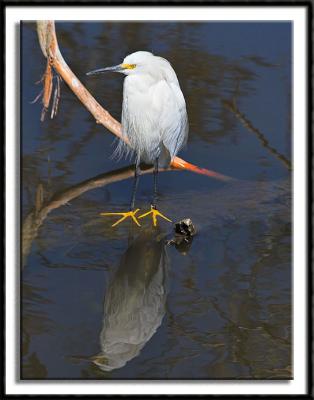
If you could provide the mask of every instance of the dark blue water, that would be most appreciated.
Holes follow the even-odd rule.
[[[150,229],[148,219],[144,227],[129,232],[129,223],[110,228],[113,220],[98,216],[101,211],[124,211],[128,206],[132,183],[130,179],[103,186],[99,175],[128,165],[128,160],[113,161],[114,137],[96,122],[65,84],[61,84],[61,98],[57,117],[40,122],[41,104],[31,102],[41,90],[40,80],[45,68],[45,60],[39,47],[35,23],[24,23],[22,29],[22,110],[23,242],[24,264],[22,279],[22,379],[121,379],[125,378],[162,379],[287,379],[291,378],[291,229],[290,174],[287,161],[291,158],[291,26],[287,23],[57,23],[56,28],[61,52],[72,70],[95,97],[116,119],[120,120],[123,78],[120,74],[86,77],[86,71],[120,63],[126,55],[138,50],[148,50],[169,60],[175,69],[186,100],[190,126],[188,145],[179,156],[197,165],[237,178],[232,183],[226,183],[189,172],[164,172],[159,177],[160,209],[174,221],[190,217],[198,232],[185,254],[165,243],[172,235],[172,225],[162,221],[160,231]],[[137,204],[143,211],[149,208],[152,191],[152,175],[141,176]],[[43,193],[44,207],[35,213],[36,193]],[[98,184],[94,190],[86,190],[86,179]],[[80,189],[74,197],[71,189],[74,185]],[[51,198],[61,201],[52,208]]]

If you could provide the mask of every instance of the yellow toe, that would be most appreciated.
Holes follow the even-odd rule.
[[[153,224],[156,228],[157,224],[157,217],[160,217],[168,221],[168,222],[172,222],[171,220],[156,209],[155,207],[151,206],[151,210],[139,216],[138,219],[144,218],[145,217],[151,214],[152,216]]]
[[[121,218],[112,225],[112,227],[114,227],[118,225],[125,220],[125,219],[130,218],[139,226],[141,226],[138,221],[135,215],[141,209],[137,209],[133,211],[123,212],[106,212],[100,213],[100,215],[105,216],[113,216],[117,215],[122,216]]]

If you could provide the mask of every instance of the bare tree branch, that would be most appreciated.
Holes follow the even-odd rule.
[[[90,112],[95,117],[96,123],[101,124],[116,136],[123,140],[128,144],[128,140],[122,133],[121,124],[110,115],[110,113],[101,106],[88,91],[71,70],[63,58],[58,45],[56,34],[54,21],[37,21],[37,29],[40,46],[44,56],[47,58],[47,66],[44,78],[44,90],[43,97],[44,113],[48,108],[51,95],[51,66],[59,74],[73,92]],[[187,170],[221,180],[226,181],[234,179],[224,175],[207,169],[196,166],[176,156],[172,161],[171,166],[172,169]]]

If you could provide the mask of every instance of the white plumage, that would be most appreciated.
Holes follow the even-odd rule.
[[[178,152],[186,142],[188,134],[188,121],[184,97],[181,91],[177,77],[171,65],[166,59],[155,56],[150,52],[139,51],[126,57],[121,65],[137,65],[132,69],[125,69],[120,72],[127,75],[124,81],[122,115],[122,127],[123,135],[127,136],[136,155],[137,162],[153,163],[159,157],[159,166],[164,167],[168,165],[170,161]],[[128,153],[129,149],[122,140],[117,148],[118,153]]]

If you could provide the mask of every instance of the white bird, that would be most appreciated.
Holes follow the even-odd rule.
[[[138,51],[127,56],[121,64],[112,67],[102,68],[88,72],[87,75],[92,75],[110,71],[122,73],[127,76],[124,80],[122,114],[122,133],[131,145],[126,144],[124,140],[120,140],[115,153],[119,156],[131,154],[135,156],[135,176],[130,211],[125,213],[102,213],[102,215],[122,215],[121,219],[112,226],[115,226],[130,216],[136,224],[140,225],[135,215],[140,209],[134,210],[135,198],[140,170],[139,166],[141,162],[154,165],[154,195],[150,211],[137,218],[143,218],[151,213],[155,227],[158,215],[172,222],[156,209],[157,197],[157,175],[159,167],[165,168],[169,166],[171,161],[186,142],[188,134],[188,120],[185,101],[176,75],[170,63],[165,59],[146,51]]]

